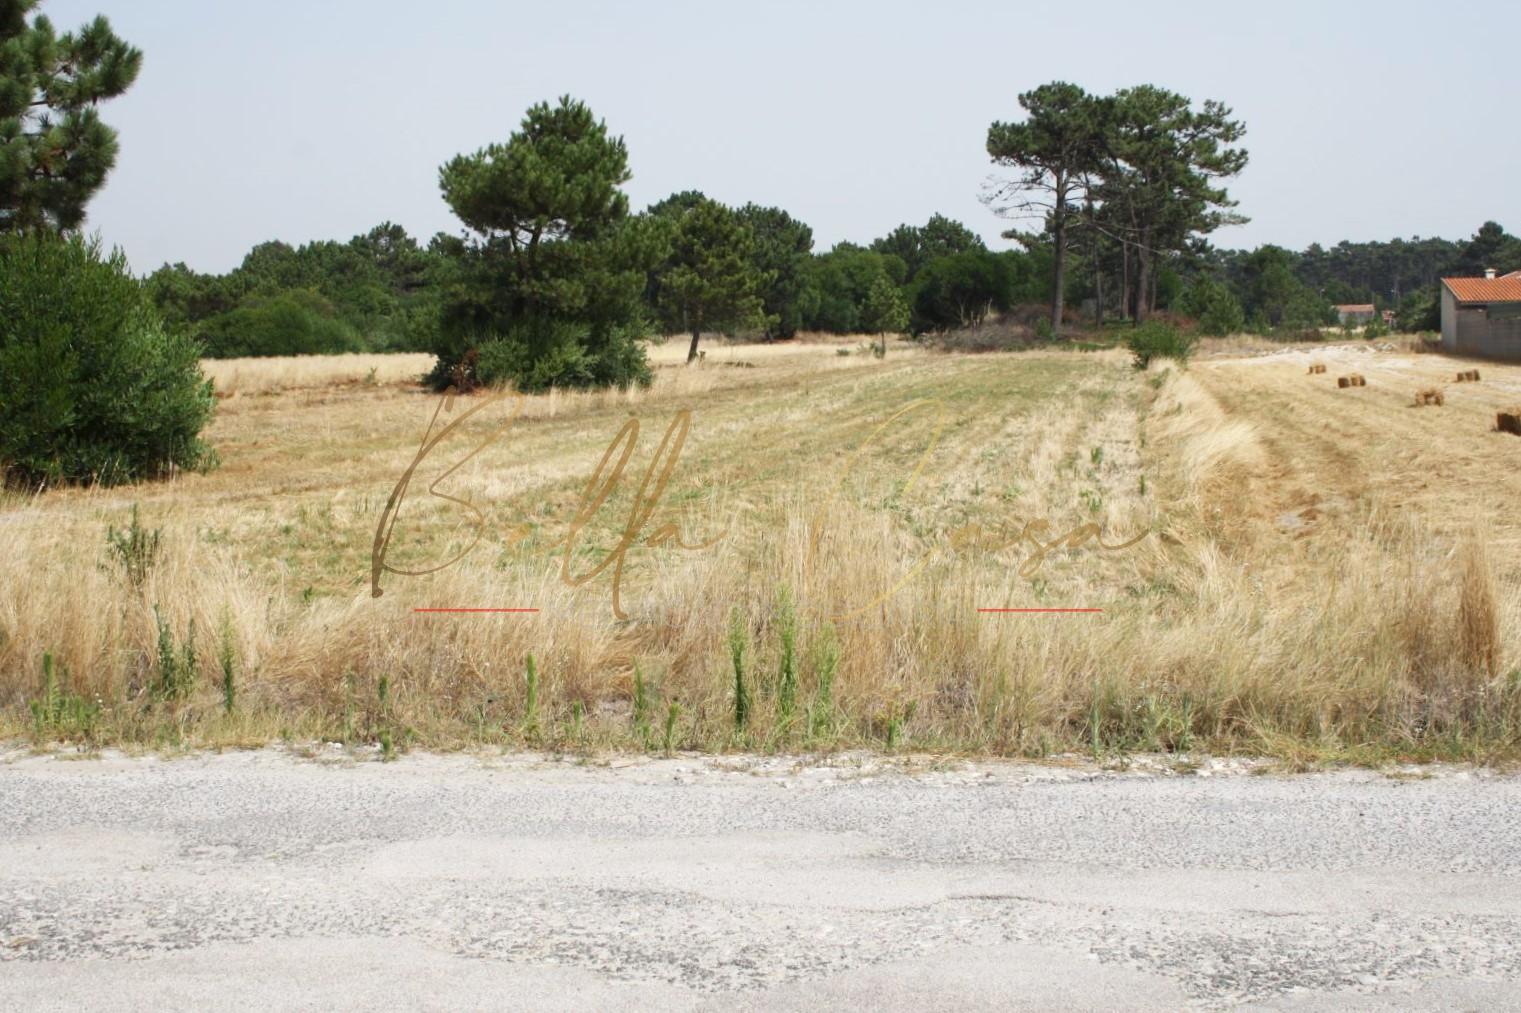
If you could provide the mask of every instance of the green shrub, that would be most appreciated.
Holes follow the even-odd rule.
[[[1195,339],[1160,321],[1148,321],[1135,328],[1130,334],[1127,344],[1133,355],[1136,369],[1145,369],[1153,358],[1167,358],[1186,363],[1195,344]]]
[[[970,250],[937,258],[929,262],[914,280],[912,305],[912,326],[915,333],[936,332],[979,324],[990,314],[1007,310],[1011,304],[1016,281],[1015,260],[984,250]]]
[[[585,327],[564,321],[537,325],[526,325],[499,336],[482,339],[446,370],[444,356],[430,379],[435,387],[454,386],[465,392],[478,386],[510,386],[527,393],[540,393],[553,387],[574,388],[649,386],[654,378],[642,344],[632,331],[618,330],[604,337],[587,335]]]
[[[97,242],[40,235],[0,237],[0,407],[0,471],[7,480],[33,485],[63,481],[117,483],[213,465],[214,454],[198,437],[213,411],[212,387],[200,372],[198,345],[186,337],[166,331],[141,284],[131,274],[119,251],[103,257]]]
[[[505,337],[483,342],[479,347],[475,365],[477,384],[491,387],[509,385],[526,392],[541,392],[553,387],[582,387],[590,385],[593,371],[591,357],[583,346],[568,335],[563,339],[559,336],[569,329],[556,327],[551,329],[556,332],[540,343],[513,337]]]
[[[354,329],[338,317],[332,303],[313,290],[292,290],[270,296],[252,295],[236,308],[206,321],[199,331],[205,342],[207,355],[216,358],[336,354],[362,351],[363,345]]]
[[[1227,285],[1209,278],[1201,278],[1183,294],[1180,307],[1187,314],[1197,318],[1200,331],[1204,334],[1214,336],[1226,336],[1242,332],[1246,325],[1245,315],[1240,302]]]

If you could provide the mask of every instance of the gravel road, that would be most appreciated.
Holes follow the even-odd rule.
[[[846,1004],[872,1009],[1521,1008],[1521,777],[1456,768],[1287,775],[1218,760],[1184,772],[1143,758],[1122,772],[1084,764],[975,764],[845,757],[823,763],[779,758],[560,760],[537,757],[407,756],[395,763],[360,762],[338,750],[304,758],[272,750],[166,759],[107,756],[81,760],[0,751],[0,1009],[834,1009]]]

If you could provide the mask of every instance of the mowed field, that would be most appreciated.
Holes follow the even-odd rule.
[[[684,366],[684,341],[652,349],[658,380],[648,391],[443,400],[415,385],[423,356],[209,363],[221,396],[210,436],[223,461],[215,472],[125,488],[10,494],[0,506],[0,734],[151,747],[324,740],[371,747],[502,745],[569,749],[926,749],[1014,755],[1152,750],[1264,753],[1289,759],[1512,758],[1521,753],[1521,439],[1494,431],[1495,409],[1521,402],[1521,368],[1355,346],[1321,346],[1136,372],[1122,353],[1034,352],[953,357],[898,343],[879,361],[858,342],[711,346],[700,368]],[[418,462],[386,549],[387,571],[371,594],[377,526],[436,414],[433,432],[460,423]],[[134,504],[158,545],[137,553],[138,575],[106,534],[129,525]],[[1445,407],[1412,407],[1417,388],[1446,385]],[[1368,386],[1337,390],[1336,376],[1356,371]],[[1468,367],[1481,369],[1480,383],[1450,382]],[[55,658],[53,690],[46,691],[43,656]],[[502,614],[418,609],[536,609]]]

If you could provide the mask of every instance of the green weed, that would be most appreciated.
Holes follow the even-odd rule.
[[[77,738],[89,741],[94,739],[100,708],[64,688],[62,683],[67,680],[67,671],[55,672],[55,661],[50,651],[43,655],[43,682],[40,698],[29,702],[36,734],[39,739],[46,737],[62,739]]]
[[[777,618],[780,643],[780,656],[777,683],[777,706],[778,714],[783,725],[790,723],[795,709],[797,689],[797,673],[796,650],[797,622],[790,594],[784,586],[781,592]]]
[[[735,608],[732,612],[728,640],[734,677],[734,691],[733,712],[735,729],[743,730],[748,724],[750,712],[750,699],[745,677],[745,657],[748,645],[748,634],[739,610]]]
[[[637,661],[634,667],[634,679],[632,709],[632,719],[635,732],[647,749],[650,735],[648,690]]]
[[[219,661],[222,674],[222,689],[224,713],[231,715],[235,708],[236,695],[235,672],[235,653],[233,639],[232,623],[229,615],[224,612],[222,623],[220,642]]]
[[[810,646],[811,666],[815,675],[816,686],[814,700],[810,708],[809,718],[810,734],[817,738],[828,734],[833,730],[834,718],[833,684],[840,656],[838,642],[833,626],[825,625]]]
[[[193,617],[189,623],[184,645],[177,649],[172,631],[155,606],[154,615],[158,630],[157,653],[158,678],[154,688],[156,696],[164,700],[178,700],[188,696],[194,685],[198,664],[195,642],[195,623]]]
[[[161,542],[161,529],[147,529],[140,523],[139,506],[135,502],[132,507],[131,521],[126,529],[119,531],[113,526],[107,528],[107,540],[110,551],[134,588],[141,589],[154,565]]]
[[[538,725],[539,680],[534,655],[529,653],[526,659],[526,691],[524,721],[524,730],[531,733],[536,730]]]
[[[679,704],[672,700],[668,706],[663,733],[663,750],[666,755],[671,755],[673,751],[679,712]]]

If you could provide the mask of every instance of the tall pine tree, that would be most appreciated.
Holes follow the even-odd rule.
[[[58,35],[48,17],[38,14],[28,22],[39,0],[0,0],[0,232],[75,231],[84,221],[86,205],[103,184],[118,155],[117,133],[100,119],[97,103],[123,94],[138,76],[143,54],[116,37],[105,17],[98,17],[78,31]]]
[[[1052,334],[1061,333],[1066,280],[1065,275],[1069,220],[1088,173],[1096,167],[1103,144],[1106,103],[1068,82],[1054,82],[1020,95],[1017,100],[1027,114],[1025,121],[1012,123],[996,122],[989,128],[986,145],[993,162],[1023,170],[1020,176],[1000,183],[987,198],[990,205],[1001,216],[1040,218],[1048,227],[1052,241],[1054,271],[1051,310]]]

